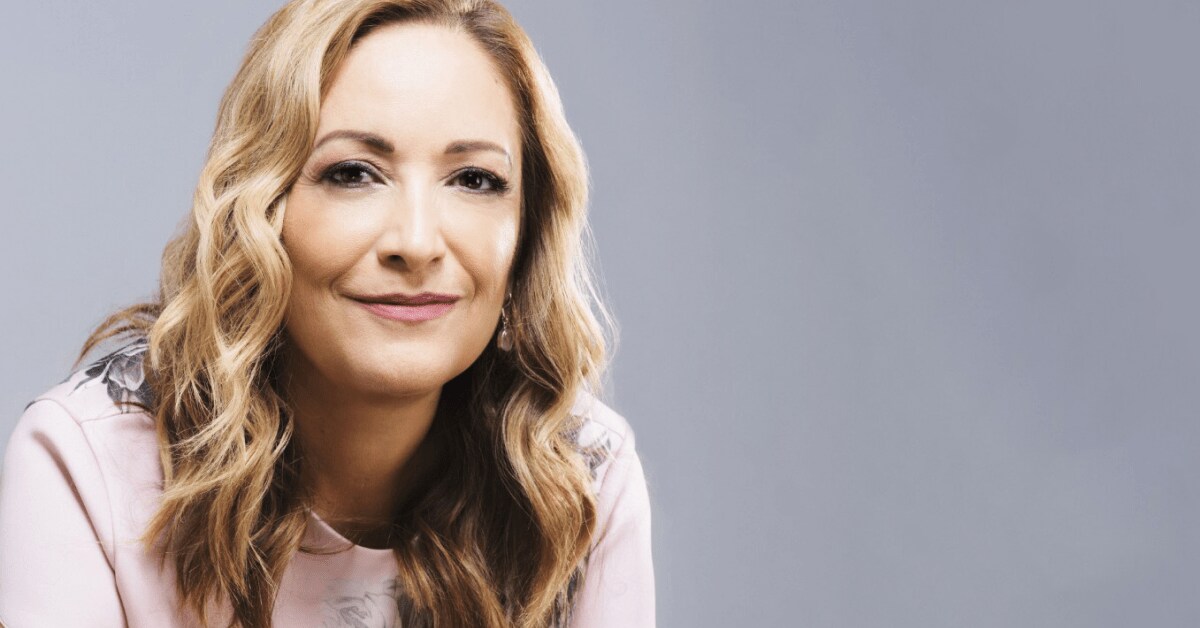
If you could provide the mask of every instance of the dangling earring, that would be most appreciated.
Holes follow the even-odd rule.
[[[509,329],[508,320],[508,303],[511,299],[511,292],[506,296],[506,301],[501,311],[501,329],[497,338],[497,347],[502,351],[508,352],[512,350],[513,346],[513,341],[512,334]]]

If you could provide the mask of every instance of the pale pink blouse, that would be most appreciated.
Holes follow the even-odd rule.
[[[113,401],[134,396],[142,384],[138,350],[127,348],[49,390],[29,405],[8,442],[0,484],[0,619],[7,628],[129,626],[135,628],[162,628],[199,625],[178,607],[172,565],[147,552],[138,540],[159,502],[163,478],[152,417]],[[590,396],[580,395],[574,411],[588,418],[578,438],[608,454],[594,468],[600,526],[570,625],[577,628],[641,628],[655,625],[655,602],[650,540],[650,508],[646,483],[628,423],[612,409]],[[398,627],[396,565],[393,552],[353,545],[313,513],[304,540],[305,546],[349,548],[330,555],[296,553],[284,574],[273,615],[276,627]],[[229,618],[218,610],[214,619]]]

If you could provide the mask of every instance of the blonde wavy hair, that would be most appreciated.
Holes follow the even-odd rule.
[[[144,404],[156,421],[164,478],[162,501],[143,538],[148,547],[173,563],[180,600],[205,623],[213,604],[232,612],[233,625],[268,626],[283,571],[301,544],[309,510],[290,413],[278,387],[277,360],[292,277],[291,265],[280,238],[287,193],[300,174],[315,137],[321,102],[336,69],[357,41],[381,25],[407,20],[441,25],[470,35],[490,56],[510,85],[523,134],[522,230],[513,267],[510,318],[515,345],[511,353],[498,353],[493,342],[467,371],[445,385],[434,428],[445,434],[449,453],[438,476],[409,502],[393,524],[404,626],[518,626],[526,628],[566,624],[597,524],[589,469],[574,437],[581,419],[570,412],[580,391],[598,392],[615,329],[592,280],[587,222],[587,170],[581,149],[566,122],[556,88],[527,36],[503,7],[489,0],[294,0],[275,13],[257,33],[220,106],[216,127],[185,231],[166,246],[158,299],[121,310],[102,323],[84,345],[83,355],[113,337],[145,336],[149,346],[145,371],[152,395]]]

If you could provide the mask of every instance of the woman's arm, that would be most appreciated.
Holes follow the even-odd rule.
[[[111,548],[112,520],[107,492],[100,469],[81,424],[54,400],[40,400],[28,407],[8,442],[0,484],[0,621],[10,628],[33,626],[123,626],[125,621],[107,548]]]
[[[650,504],[643,469],[635,449],[632,431],[627,431],[608,465],[598,494],[599,538],[592,552],[572,620],[572,628],[645,628],[655,626],[655,593],[651,549]]]

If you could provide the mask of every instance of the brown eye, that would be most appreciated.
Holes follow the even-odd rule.
[[[498,176],[482,169],[471,168],[461,172],[454,177],[453,182],[473,192],[501,194],[509,188],[506,181]]]
[[[477,190],[483,188],[486,182],[482,174],[475,172],[467,172],[460,176],[464,186],[470,189]]]
[[[342,162],[327,169],[322,179],[329,182],[338,187],[353,188],[366,187],[378,181],[378,177],[374,173],[367,165],[360,162]]]

